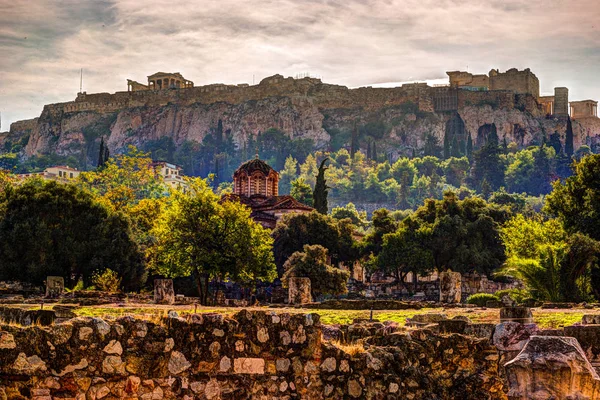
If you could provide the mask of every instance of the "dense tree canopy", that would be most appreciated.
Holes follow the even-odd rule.
[[[112,211],[105,206],[96,202],[91,194],[72,185],[34,179],[26,182],[19,186],[11,187],[0,194],[0,257],[2,264],[0,271],[0,279],[8,280],[13,279],[40,284],[50,275],[62,276],[69,285],[81,279],[88,285],[94,273],[109,268],[116,272],[121,277],[123,288],[127,290],[139,289],[145,280],[145,271],[141,254],[130,230],[128,219],[120,213]]]
[[[284,273],[282,277],[282,281],[286,287],[290,277],[308,277],[311,281],[311,289],[313,298],[323,294],[338,295],[343,294],[347,292],[346,283],[350,273],[327,264],[327,249],[319,245],[305,245],[302,251],[298,251],[293,253],[284,264]]]
[[[597,297],[600,288],[593,285],[598,269],[598,257],[600,253],[600,243],[580,233],[568,235],[559,220],[554,219],[544,220],[539,217],[527,218],[522,215],[518,215],[506,223],[501,232],[502,240],[506,249],[507,260],[505,264],[496,274],[502,276],[509,276],[521,280],[525,285],[531,296],[542,300],[555,301],[589,301],[593,292]]]
[[[569,232],[581,232],[599,241],[600,239],[600,154],[586,156],[580,161],[574,163],[574,175],[566,179],[564,183],[557,181],[551,194],[546,197],[545,210],[550,214],[559,218]]]
[[[356,258],[353,237],[353,227],[348,219],[339,221],[329,216],[314,211],[310,213],[284,215],[278,223],[273,233],[275,261],[281,273],[284,262],[295,252],[303,250],[304,245],[319,245],[328,250],[334,264],[338,262],[351,261]]]
[[[169,206],[165,208],[155,225],[152,232],[156,239],[155,245],[149,249],[151,266],[154,271],[169,277],[195,276],[203,305],[207,302],[209,280],[216,279],[221,281],[229,280],[243,284],[251,284],[258,280],[271,281],[276,277],[275,266],[273,261],[272,240],[268,231],[250,218],[250,211],[246,206],[234,201],[220,201],[204,180],[196,179],[191,182],[189,192],[173,192]]]

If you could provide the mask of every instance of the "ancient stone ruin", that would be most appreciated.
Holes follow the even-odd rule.
[[[175,304],[175,294],[172,279],[154,279],[154,302],[158,304]]]
[[[600,380],[587,355],[598,340],[590,333],[581,336],[581,341],[571,337],[563,337],[559,331],[541,331],[534,325],[508,321],[498,325],[473,323],[463,316],[448,319],[444,314],[417,314],[411,321],[412,328],[399,327],[397,323],[360,320],[348,325],[321,326],[318,314],[293,314],[243,310],[230,317],[220,314],[192,314],[181,318],[174,312],[157,321],[140,320],[129,316],[111,320],[78,317],[45,326],[36,325],[25,328],[14,324],[0,324],[0,399],[115,399],[119,398],[172,399],[304,398],[309,399],[498,399],[515,400],[538,399],[596,399],[600,394]],[[0,313],[5,322],[9,310]]]
[[[57,298],[63,293],[65,285],[64,284],[64,278],[60,276],[48,276],[46,280],[46,298]]]
[[[440,299],[439,299],[441,303],[460,303],[462,295],[461,288],[461,274],[458,272],[446,271],[440,273],[439,279],[440,283]]]
[[[299,305],[306,304],[312,302],[311,285],[310,278],[302,277],[291,277],[288,282],[288,296],[289,294],[288,303],[290,304]]]

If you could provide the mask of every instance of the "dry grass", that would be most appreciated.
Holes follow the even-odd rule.
[[[348,343],[343,343],[337,340],[330,343],[337,348],[343,351],[353,357],[366,352],[366,350],[362,342]]]

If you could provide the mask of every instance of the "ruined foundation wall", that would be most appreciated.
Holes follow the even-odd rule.
[[[108,322],[101,319],[81,318],[46,327],[0,326],[0,398],[16,399],[85,398],[197,399],[296,398],[317,399],[364,398],[368,399],[395,398],[427,399],[434,393],[438,399],[506,399],[498,372],[498,353],[488,340],[458,335],[437,335],[427,331],[393,334],[364,350],[352,355],[322,341],[321,328],[317,314],[297,315],[242,311],[230,318],[217,314],[193,315],[186,319],[168,318],[156,323],[126,317]]]

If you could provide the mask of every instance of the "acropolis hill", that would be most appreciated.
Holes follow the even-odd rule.
[[[351,131],[355,123],[383,122],[387,128],[379,146],[389,154],[407,154],[422,147],[426,135],[432,133],[442,142],[445,131],[450,128],[458,134],[470,134],[476,146],[484,142],[491,124],[495,124],[500,139],[515,143],[520,147],[538,144],[557,131],[564,141],[567,115],[572,115],[575,149],[585,143],[593,147],[600,143],[600,121],[597,117],[597,102],[589,100],[568,103],[568,88],[555,88],[555,96],[540,97],[539,80],[532,71],[512,69],[505,72],[491,70],[487,75],[456,71],[448,72],[449,85],[431,87],[424,83],[404,84],[400,87],[384,88],[363,87],[354,89],[326,83],[314,78],[294,79],[276,75],[264,79],[257,85],[233,85],[217,84],[198,86],[178,73],[157,73],[148,77],[148,84],[127,80],[127,91],[113,93],[78,93],[74,101],[45,105],[41,117],[12,124],[9,132],[0,134],[0,144],[26,142],[24,156],[54,153],[61,155],[78,154],[93,147],[104,135],[112,152],[131,144],[141,146],[146,142],[169,136],[178,147],[187,141],[200,142],[222,120],[224,130],[231,135],[236,146],[242,146],[251,136],[275,127],[293,138],[311,138],[315,148],[327,149],[332,132]],[[91,151],[87,156],[90,163],[95,159],[95,152]]]

